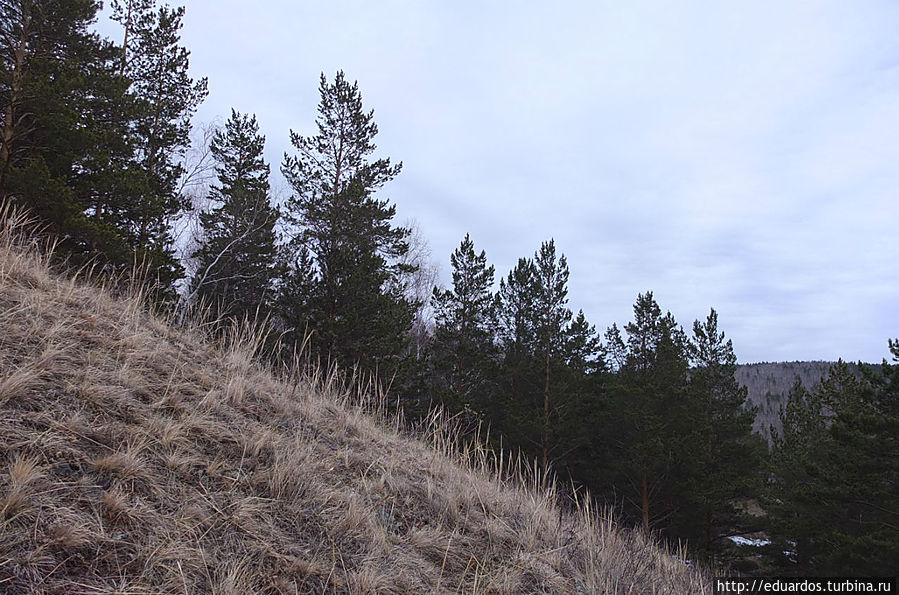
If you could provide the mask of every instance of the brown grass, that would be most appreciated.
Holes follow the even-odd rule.
[[[51,273],[46,249],[33,245],[17,215],[0,206],[0,459],[0,593],[710,593],[707,579],[638,533],[623,529],[584,502],[575,513],[560,510],[552,484],[521,461],[510,462],[475,445],[461,446],[438,413],[417,439],[357,404],[330,374],[314,371],[297,378],[278,378],[253,360],[260,341],[251,332],[217,347],[192,330],[179,330],[147,312],[139,297],[114,298],[100,287]]]

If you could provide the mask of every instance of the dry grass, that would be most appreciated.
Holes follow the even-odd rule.
[[[617,528],[610,519],[584,504],[574,513],[560,511],[551,484],[518,460],[512,464],[475,446],[460,447],[437,413],[423,435],[415,439],[357,405],[331,374],[311,373],[299,378],[277,378],[250,357],[260,342],[250,334],[217,348],[191,330],[177,330],[147,312],[137,297],[113,298],[108,291],[51,273],[44,248],[32,244],[14,213],[0,208],[0,461],[0,592],[30,593],[711,593],[707,579],[637,533]]]

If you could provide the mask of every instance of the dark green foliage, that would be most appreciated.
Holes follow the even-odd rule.
[[[605,390],[606,365],[600,353],[599,339],[594,326],[589,324],[582,310],[578,312],[564,330],[560,353],[553,370],[553,395],[551,404],[553,411],[551,452],[556,469],[580,483],[597,486],[598,452],[596,445],[596,433],[601,424],[600,417],[604,415],[602,397]]]
[[[269,166],[263,160],[264,138],[260,133],[255,117],[233,111],[224,129],[217,132],[212,140],[210,149],[217,165],[218,185],[212,188],[209,197],[216,206],[212,211],[201,214],[202,234],[201,245],[193,256],[197,259],[197,272],[191,282],[191,295],[217,305],[217,310],[223,316],[254,320],[259,309],[264,317],[271,298],[272,283],[276,273],[276,240],[274,228],[278,218],[278,211],[269,203]]]
[[[740,512],[736,505],[760,493],[760,479],[761,461],[766,452],[766,445],[759,436],[751,434],[756,409],[748,403],[746,389],[738,384],[735,378],[736,362],[732,344],[718,328],[718,313],[713,308],[704,322],[694,321],[693,339],[689,347],[692,364],[689,386],[697,403],[700,416],[695,422],[699,432],[699,441],[694,470],[696,474],[686,495],[695,506],[691,506],[698,514],[680,516],[678,534],[692,537],[707,549],[719,544],[722,537],[733,534],[747,521]]]
[[[879,372],[865,366],[860,377],[839,361],[815,391],[809,392],[798,384],[791,393],[783,418],[783,432],[775,441],[770,506],[774,518],[773,527],[781,548],[794,551],[792,563],[784,560],[786,567],[799,574],[891,575],[899,565],[899,407],[899,366],[884,363]],[[899,349],[891,342],[894,359],[899,359]]]
[[[636,515],[645,531],[665,527],[680,508],[685,478],[692,476],[691,464],[696,453],[695,405],[686,389],[688,367],[685,336],[670,313],[663,315],[651,292],[638,296],[634,309],[634,320],[626,325],[627,339],[627,353],[624,365],[619,371],[614,392],[611,396],[613,421],[608,439],[614,446],[616,473],[630,511]]]
[[[567,307],[567,285],[569,274],[567,260],[564,255],[556,257],[554,240],[542,244],[534,259],[535,272],[534,279],[535,308],[538,355],[542,361],[542,406],[540,444],[542,465],[546,467],[550,460],[550,452],[558,441],[558,421],[560,410],[566,405],[561,402],[567,395],[558,390],[554,380],[553,369],[562,355],[564,344],[566,326],[573,314]]]
[[[544,467],[555,466],[557,471],[569,474],[572,466],[579,466],[578,457],[587,455],[593,429],[589,427],[596,393],[596,374],[603,366],[598,357],[598,343],[594,329],[586,320],[582,312],[573,320],[567,305],[568,266],[564,255],[556,256],[555,243],[551,240],[542,244],[532,259],[520,259],[516,267],[500,284],[498,307],[502,356],[501,377],[503,412],[499,426],[512,442],[535,455]]]
[[[87,0],[19,0],[2,2],[2,72],[0,78],[3,119],[0,149],[0,193],[27,207],[61,242],[60,251],[78,263],[97,256],[106,270],[121,272],[140,264],[162,293],[172,296],[174,282],[184,273],[174,256],[170,222],[183,206],[177,185],[182,172],[177,162],[187,142],[190,116],[205,96],[205,80],[194,84],[187,75],[187,51],[177,44],[183,9],[153,11],[153,1],[132,2],[130,17],[119,3],[114,3],[114,14],[125,27],[125,47],[118,47],[88,31],[100,4]]]
[[[370,160],[377,130],[372,111],[364,112],[358,85],[348,83],[340,71],[331,85],[322,74],[316,135],[305,137],[291,131],[291,141],[299,153],[293,157],[285,155],[282,171],[295,192],[287,202],[285,219],[295,228],[291,246],[295,254],[285,287],[311,289],[311,295],[284,295],[280,301],[284,321],[293,321],[293,340],[299,344],[304,327],[312,330],[311,343],[314,353],[324,361],[338,360],[347,368],[359,363],[368,371],[378,371],[385,380],[398,371],[414,309],[402,294],[402,284],[398,278],[408,266],[395,264],[408,250],[408,229],[391,226],[396,208],[386,199],[373,198],[376,191],[400,172],[401,165],[391,165],[389,159]],[[306,316],[308,324],[300,327],[299,312]]]
[[[120,72],[131,82],[128,92],[132,107],[118,117],[128,121],[129,139],[133,147],[132,162],[128,168],[134,173],[128,176],[122,192],[107,205],[101,205],[98,212],[112,218],[127,235],[130,245],[158,279],[163,290],[170,292],[173,283],[184,274],[175,257],[171,226],[172,219],[188,206],[177,185],[184,172],[179,159],[188,145],[191,117],[207,95],[207,82],[205,78],[195,81],[189,75],[189,52],[179,44],[184,8],[155,7],[155,3],[147,0],[118,0],[113,3],[113,18],[123,26],[123,44],[117,64]]]
[[[535,280],[536,270],[531,259],[520,258],[516,266],[505,279],[501,279],[498,297],[498,312],[500,323],[499,336],[505,350],[507,358],[523,358],[534,351],[536,339],[535,288]]]
[[[297,250],[289,245],[280,247],[280,262],[287,263],[282,269],[282,278],[276,294],[275,312],[288,340],[284,343],[288,351],[285,355],[288,361],[292,361],[294,356],[302,356],[305,360],[305,364],[313,363],[318,355],[314,357],[306,349],[306,341],[314,329],[311,325],[322,318],[321,312],[314,310],[318,305],[316,298],[318,287],[318,277],[313,258],[307,247],[301,245]]]
[[[447,291],[434,287],[432,299],[435,325],[434,337],[430,350],[432,370],[432,388],[434,396],[454,412],[464,412],[477,418],[490,411],[495,391],[495,343],[495,301],[491,291],[494,275],[494,266],[488,266],[485,251],[476,254],[472,240],[467,233],[460,245],[451,255],[453,287]]]
[[[625,366],[627,359],[627,350],[619,330],[617,324],[613,323],[606,331],[603,337],[605,341],[601,346],[600,349],[611,370],[616,372],[620,370]]]
[[[93,192],[103,191],[109,172],[103,154],[123,151],[108,123],[105,111],[122,93],[127,84],[113,71],[114,48],[88,31],[99,5],[91,0],[4,0],[0,14],[0,52],[0,118],[0,196],[10,198],[28,208],[46,229],[61,238],[60,252],[85,256],[101,249],[120,258],[126,253],[125,244],[115,227],[85,216]]]
[[[539,404],[540,386],[538,373],[535,301],[535,282],[536,270],[531,259],[520,258],[516,266],[505,279],[501,279],[497,300],[497,311],[499,326],[499,344],[501,348],[502,365],[500,371],[500,418],[493,422],[511,443],[530,448],[534,446],[539,435],[539,418],[535,417]]]

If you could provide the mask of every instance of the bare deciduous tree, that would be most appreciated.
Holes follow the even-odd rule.
[[[410,348],[416,357],[420,357],[421,352],[432,334],[433,324],[433,309],[430,302],[433,288],[439,280],[439,265],[433,261],[431,248],[418,222],[410,219],[403,226],[411,231],[408,238],[409,250],[399,261],[399,265],[412,265],[412,271],[401,276],[403,294],[408,300],[416,305],[412,326],[410,330],[411,340]]]
[[[179,182],[179,192],[190,204],[190,208],[183,211],[173,223],[174,240],[178,257],[185,269],[187,280],[196,274],[196,263],[191,256],[196,250],[202,239],[202,229],[200,223],[200,214],[209,211],[212,206],[209,196],[209,190],[216,177],[214,160],[211,151],[211,143],[214,136],[221,128],[221,122],[216,120],[211,122],[201,123],[194,127],[191,134],[191,144],[181,163],[184,173]]]

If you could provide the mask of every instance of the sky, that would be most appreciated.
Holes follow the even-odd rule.
[[[714,307],[740,362],[844,359],[877,362],[888,356],[887,339],[899,333],[899,1],[623,1],[546,2],[396,1],[190,0],[181,37],[191,53],[191,73],[208,77],[210,95],[195,117],[195,123],[227,119],[231,108],[256,114],[267,140],[266,155],[282,197],[289,192],[278,172],[284,153],[293,153],[288,130],[313,135],[320,72],[332,80],[338,68],[358,82],[366,109],[373,109],[379,129],[377,155],[403,162],[403,172],[380,192],[397,204],[397,223],[415,222],[427,239],[444,283],[450,280],[449,256],[467,232],[501,277],[552,237],[570,266],[569,303],[600,330],[630,321],[636,295],[651,290],[663,310],[670,310],[687,332]],[[115,37],[115,26],[101,21],[100,31]]]

